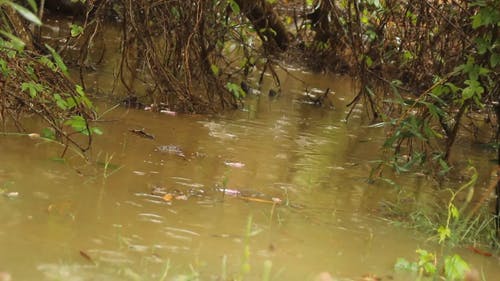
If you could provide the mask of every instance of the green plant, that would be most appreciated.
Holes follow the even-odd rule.
[[[474,187],[478,177],[478,174],[475,168],[469,165],[469,169],[472,173],[471,179],[465,184],[460,187],[457,191],[449,190],[451,194],[447,207],[447,216],[445,225],[441,225],[437,230],[439,238],[439,243],[443,243],[446,239],[451,238],[452,232],[451,225],[454,225],[456,230],[464,228],[462,227],[458,227],[457,224],[468,224],[468,218],[460,222],[460,213],[465,209],[472,199],[474,192]],[[464,190],[468,190],[467,195],[463,204],[460,210],[456,207],[455,202],[456,196]]]
[[[417,249],[416,252],[418,255],[417,261],[411,262],[403,258],[399,258],[395,264],[395,271],[408,271],[417,274],[417,280],[420,280],[425,277],[429,277],[433,278],[438,277],[451,281],[458,280],[464,280],[466,273],[471,270],[469,265],[459,255],[445,256],[440,262],[435,254],[422,249]]]
[[[96,163],[101,166],[102,166],[103,170],[103,177],[104,181],[106,179],[116,172],[120,170],[123,166],[114,164],[112,162],[114,155],[115,154],[110,154],[106,153],[103,161],[97,161]]]
[[[240,280],[239,281],[243,280],[245,275],[246,275],[250,272],[251,268],[250,263],[250,238],[252,234],[252,216],[249,216],[247,222],[245,234],[244,247],[243,251],[242,262],[239,274],[236,280]]]
[[[69,147],[75,147],[82,153],[88,150],[92,142],[92,135],[103,134],[100,129],[89,124],[95,116],[95,109],[81,86],[75,85],[69,76],[68,69],[61,57],[55,49],[45,43],[46,55],[42,54],[33,48],[34,40],[29,34],[18,15],[39,26],[41,22],[35,14],[37,10],[36,1],[28,0],[28,4],[32,11],[11,1],[0,1],[0,14],[9,16],[2,18],[2,25],[0,25],[0,84],[5,95],[0,104],[0,119],[12,118],[17,127],[22,129],[22,116],[36,115],[45,122],[48,127],[43,129],[41,135],[47,140],[56,141],[64,145],[63,157]],[[86,144],[80,137],[76,135],[86,135]]]

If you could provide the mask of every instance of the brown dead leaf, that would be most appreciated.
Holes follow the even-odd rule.
[[[82,257],[92,263],[95,264],[95,262],[90,256],[90,255],[85,252],[86,251],[80,250],[79,252]]]

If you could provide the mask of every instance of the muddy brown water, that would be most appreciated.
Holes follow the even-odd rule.
[[[395,274],[393,268],[398,256],[415,261],[417,248],[438,249],[423,235],[392,224],[378,212],[382,201],[394,199],[401,190],[390,186],[366,183],[372,161],[380,158],[381,129],[362,126],[363,109],[356,110],[350,122],[345,122],[345,105],[353,96],[352,81],[347,78],[289,70],[308,85],[281,72],[282,92],[278,98],[268,98],[266,85],[260,95],[250,95],[243,110],[229,112],[222,116],[176,116],[119,108],[104,116],[100,126],[106,134],[97,138],[92,152],[93,160],[101,164],[89,165],[70,155],[66,164],[52,159],[60,152],[60,148],[24,137],[0,136],[0,186],[5,193],[0,198],[0,271],[11,273],[12,280],[161,280],[167,267],[166,280],[188,280],[189,275],[199,274],[201,280],[218,280],[225,275],[228,279],[243,276],[245,280],[261,280],[266,265],[271,264],[271,280],[313,280],[321,271],[343,280],[359,280],[364,276],[377,276],[385,280],[412,280],[411,276]],[[484,273],[486,280],[498,280],[500,265],[498,257],[484,257],[462,249],[453,249],[473,266]],[[333,108],[321,108],[299,101],[306,87],[320,91],[331,88]],[[424,177],[406,175],[397,179],[408,190],[425,190],[430,185]],[[155,136],[153,140],[130,133],[131,129],[142,130]],[[464,147],[478,162],[485,156],[479,151]],[[431,192],[421,192],[422,200],[432,200]],[[100,104],[101,112],[110,106]],[[246,229],[251,217],[251,228]]]

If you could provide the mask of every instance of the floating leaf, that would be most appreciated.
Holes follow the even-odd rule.
[[[164,201],[168,202],[172,201],[173,197],[173,195],[169,193],[165,194],[162,198]]]

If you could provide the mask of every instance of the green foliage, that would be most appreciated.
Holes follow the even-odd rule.
[[[243,90],[239,84],[236,84],[231,82],[227,82],[226,87],[227,91],[228,90],[238,99],[244,98],[246,95],[245,91]]]
[[[29,93],[30,97],[33,98],[37,97],[38,93],[43,91],[44,87],[44,86],[38,83],[33,82],[35,81],[30,81],[28,82],[23,82],[21,85],[21,89],[24,93],[25,92]]]
[[[495,226],[495,217],[491,215],[491,210],[488,204],[484,204],[482,200],[473,200],[478,179],[478,171],[472,166],[460,171],[466,182],[457,187],[446,188],[436,192],[434,200],[422,202],[414,199],[414,190],[407,192],[390,179],[379,177],[380,181],[388,182],[396,187],[401,191],[396,202],[384,202],[384,217],[391,219],[393,224],[410,228],[430,236],[429,240],[434,240],[445,246],[488,245],[500,246]],[[395,170],[402,170],[398,166]]]
[[[217,65],[213,64],[211,64],[211,70],[213,73],[213,74],[217,76],[218,74],[219,76],[220,71],[219,67]]]
[[[99,128],[95,127],[90,128],[86,119],[81,116],[77,115],[73,115],[70,119],[66,120],[64,124],[70,126],[77,132],[87,136],[91,134],[91,132],[95,134],[100,135],[102,134],[102,132]]]
[[[418,255],[418,260],[415,262],[410,262],[403,258],[398,259],[395,265],[395,270],[402,270],[411,271],[417,273],[421,276],[425,275],[428,276],[434,276],[437,272],[437,262],[435,254],[434,254],[422,249],[417,249],[416,252]]]
[[[354,99],[353,106],[362,100],[374,120],[390,128],[384,146],[387,152],[386,167],[391,167],[398,172],[410,172],[418,167],[443,177],[454,168],[449,161],[453,145],[463,130],[474,131],[482,125],[470,116],[492,114],[496,101],[500,99],[498,94],[500,71],[500,39],[497,34],[500,23],[500,0],[485,1],[481,0],[459,2],[425,1],[411,1],[343,0],[328,5],[322,0],[311,15],[336,15],[315,23],[305,29],[313,29],[318,40],[306,45],[312,48],[311,55],[318,57],[317,63],[331,64],[332,60],[322,58],[341,57],[353,65],[352,70],[358,77],[361,85],[358,96]],[[490,122],[491,126],[496,126],[495,122]]]
[[[39,18],[32,12],[28,9],[20,5],[15,3],[12,1],[0,1],[0,6],[4,4],[6,4],[10,6],[15,10],[22,16],[28,20],[29,21],[37,25],[41,25],[42,24]],[[29,0],[31,1],[28,1],[33,10],[36,12],[36,4],[33,0]]]
[[[451,281],[458,280],[464,280],[466,273],[470,271],[470,266],[459,255],[447,256],[444,257],[444,265],[442,266],[442,270],[439,270],[439,264],[443,264],[443,261],[438,261],[438,258],[435,254],[422,249],[417,249],[418,258],[416,262],[411,262],[403,258],[398,258],[398,259],[394,267],[396,271],[409,271],[418,274],[417,280],[421,280],[422,277],[441,278]]]
[[[44,138],[48,139],[55,140],[56,138],[55,132],[53,128],[44,128],[43,127],[41,136]]]
[[[471,270],[469,266],[459,255],[455,254],[456,255],[445,257],[445,262],[444,269],[446,280],[463,280],[467,272]]]
[[[67,67],[64,62],[60,55],[51,47],[47,44],[45,44],[45,46],[50,52],[54,60],[55,64],[57,67],[63,74],[68,75],[68,71]],[[54,70],[57,71],[57,69]]]
[[[55,49],[46,44],[45,46],[51,56],[38,55],[35,50],[25,51],[26,43],[2,27],[0,41],[0,72],[3,77],[8,79],[3,80],[9,93],[0,105],[0,110],[13,118],[22,117],[23,112],[34,113],[47,123],[48,127],[44,128],[41,133],[42,139],[62,143],[66,146],[72,144],[82,151],[87,150],[91,142],[90,135],[95,134],[102,134],[101,129],[90,126],[89,121],[94,114],[94,107],[81,86],[75,84],[70,80],[68,69],[62,58]],[[11,1],[0,1],[0,6],[8,5],[26,19],[37,25],[41,24],[40,20],[27,8]],[[87,146],[81,145],[72,137],[75,132],[88,137]],[[37,12],[36,2],[32,0],[27,1],[30,9]],[[9,107],[8,103],[23,105],[19,107]],[[66,130],[65,125],[75,131],[73,132]],[[6,12],[0,9],[0,13]],[[73,28],[78,31],[77,27]],[[16,121],[21,124],[20,120]]]
[[[238,4],[233,0],[228,0],[228,3],[233,13],[238,14],[240,13],[240,8]]]
[[[77,37],[83,34],[84,30],[85,29],[81,26],[76,24],[71,24],[70,28],[70,32],[72,37]]]
[[[476,14],[471,17],[472,21],[472,27],[475,29],[485,26],[490,27],[500,26],[500,12],[499,5],[498,1],[490,1],[479,0],[471,2],[471,6],[475,6],[480,8]]]
[[[449,200],[447,210],[447,217],[445,225],[440,225],[437,230],[439,239],[439,243],[443,243],[447,239],[452,238],[452,234],[459,235],[461,229],[468,224],[467,219],[461,221],[460,210],[455,206],[454,202],[458,194],[464,191],[467,191],[466,199],[461,209],[463,210],[469,203],[472,199],[474,191],[474,187],[477,181],[478,177],[478,173],[474,167],[470,166],[468,169],[470,173],[472,173],[470,180],[459,188],[457,191],[449,190],[452,195]],[[454,228],[454,232],[451,228],[453,224]],[[457,240],[456,238],[453,240]]]

